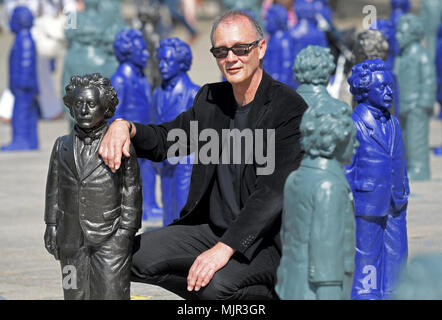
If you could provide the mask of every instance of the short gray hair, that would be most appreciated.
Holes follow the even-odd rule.
[[[264,37],[264,33],[262,28],[260,24],[252,15],[247,12],[243,10],[231,10],[224,13],[216,18],[215,19],[213,23],[212,28],[210,35],[210,39],[213,46],[214,43],[213,38],[213,36],[219,24],[225,20],[237,16],[242,16],[248,19],[249,21],[252,25],[254,27],[259,39],[265,38]]]

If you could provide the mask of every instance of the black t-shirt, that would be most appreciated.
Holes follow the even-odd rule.
[[[227,229],[231,223],[238,215],[243,205],[240,195],[241,177],[240,178],[241,164],[234,163],[233,137],[230,135],[230,163],[222,163],[222,153],[220,156],[220,163],[217,165],[215,182],[210,197],[210,222],[215,226],[223,230]],[[235,129],[241,131],[247,128],[247,116],[253,102],[241,107],[237,107],[233,117],[230,120],[230,130]],[[240,149],[241,155],[241,163],[245,163],[245,142],[243,138],[240,145]]]

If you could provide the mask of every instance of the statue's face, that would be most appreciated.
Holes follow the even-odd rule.
[[[175,78],[179,74],[181,70],[180,65],[176,57],[175,50],[170,47],[160,47],[158,50],[158,66],[163,80],[169,80]]]
[[[396,33],[396,39],[400,48],[401,49],[405,48],[408,44],[412,42],[412,37],[409,35],[411,34],[410,25],[407,23],[398,23]]]
[[[105,113],[106,109],[105,106],[101,105],[99,97],[100,95],[98,89],[94,88],[89,88],[79,87],[74,90],[74,99],[73,104],[71,108],[74,118],[79,127],[86,130],[88,129],[92,129],[103,122],[105,119]]]
[[[150,55],[147,49],[145,42],[142,38],[137,38],[133,40],[133,47],[134,49],[129,58],[130,61],[135,65],[139,67],[144,68],[145,67],[150,56]]]
[[[373,107],[382,108],[386,109],[391,107],[393,99],[393,92],[392,88],[393,83],[392,78],[389,72],[382,71],[378,71],[373,73],[373,78],[370,90],[368,93],[368,101]]]

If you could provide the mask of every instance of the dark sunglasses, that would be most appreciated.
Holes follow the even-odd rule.
[[[256,41],[246,44],[240,43],[242,44],[237,44],[229,48],[224,46],[218,47],[211,47],[210,51],[216,59],[217,58],[226,58],[230,49],[236,56],[242,56],[247,54],[262,40],[260,39],[256,40]]]

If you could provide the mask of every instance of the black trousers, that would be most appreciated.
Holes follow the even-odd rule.
[[[263,247],[250,262],[239,253],[235,253],[225,267],[217,271],[207,286],[202,288],[198,291],[187,292],[187,279],[188,273],[195,259],[203,252],[213,247],[220,240],[208,224],[194,226],[174,225],[147,232],[135,238],[131,279],[135,282],[141,282],[160,286],[186,299],[218,300],[233,299],[276,299],[278,295],[273,291],[276,280],[276,272],[280,259],[279,251],[273,246]]]
[[[81,247],[75,252],[67,254],[61,250],[61,257],[60,262],[62,271],[64,295],[65,300],[130,300],[130,277],[131,255],[133,242],[133,238],[128,237],[117,230],[110,238],[100,245],[94,245],[85,241]]]

